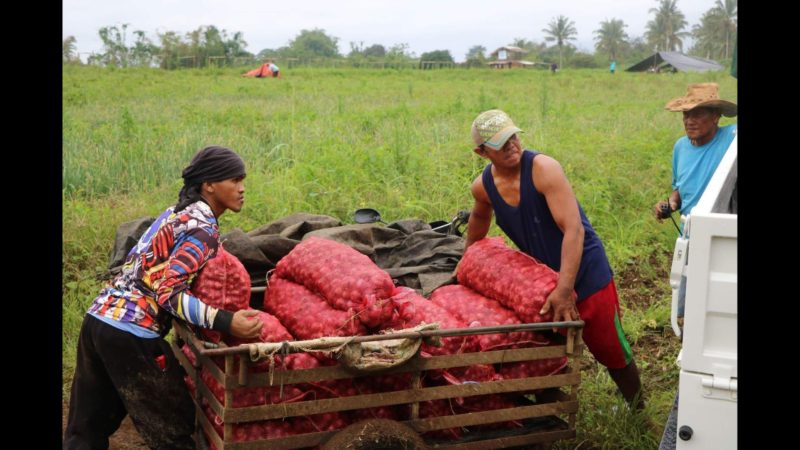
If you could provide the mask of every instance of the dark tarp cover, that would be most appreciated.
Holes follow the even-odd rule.
[[[247,233],[237,229],[220,236],[225,249],[239,259],[248,271],[253,286],[265,286],[267,274],[283,256],[287,254],[303,239],[313,236],[329,239],[348,245],[369,257],[392,277],[397,285],[411,287],[426,297],[437,287],[453,282],[452,274],[463,253],[464,241],[462,237],[432,231],[430,225],[420,220],[407,220],[397,221],[385,226],[377,224],[360,224],[342,225],[340,220],[330,216],[304,213],[296,213],[269,223]],[[108,272],[103,275],[107,277],[118,274],[127,254],[154,219],[150,218],[141,218],[124,224],[118,228]]]
[[[723,70],[725,68],[716,62],[711,60],[687,55],[677,52],[659,51],[640,62],[626,69],[626,71],[636,72],[637,71],[646,71],[657,67],[660,68],[664,65],[668,65],[679,71],[694,71],[699,72]]]

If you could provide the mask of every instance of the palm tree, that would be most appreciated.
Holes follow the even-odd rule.
[[[628,43],[628,36],[624,29],[627,25],[622,20],[616,19],[613,19],[600,22],[600,29],[593,31],[596,35],[594,39],[596,42],[595,47],[597,51],[609,52],[611,60],[616,60],[618,53],[626,47]]]
[[[651,8],[650,12],[655,14],[655,18],[647,23],[646,37],[650,45],[659,49],[673,51],[677,50],[682,51],[682,47],[683,43],[682,39],[690,35],[688,31],[682,31],[688,24],[683,13],[678,10],[676,4],[678,0],[656,0],[660,3],[658,8]]]
[[[727,0],[723,2],[718,0],[715,6],[704,13],[699,24],[693,27],[692,36],[696,40],[691,53],[708,58],[721,58],[728,59],[731,52],[730,45],[735,38],[737,25],[736,21],[737,9],[736,0]]]
[[[129,24],[123,23],[120,27],[114,26],[103,27],[99,29],[98,33],[103,43],[104,53],[98,58],[102,65],[117,67],[128,67],[128,61],[129,51],[126,42],[126,31]]]
[[[716,0],[714,10],[716,9],[720,27],[723,30],[725,38],[725,52],[724,56],[727,60],[730,50],[730,43],[737,30],[738,9],[737,0]]]
[[[229,39],[224,43],[226,48],[226,54],[230,57],[235,57],[244,56],[248,54],[248,53],[245,49],[248,45],[246,41],[244,40],[243,33],[238,31],[233,34],[232,38]]]
[[[69,63],[73,62],[77,59],[76,48],[76,38],[73,36],[68,36],[62,43],[62,63]]]
[[[556,41],[559,51],[559,67],[563,67],[563,48],[565,41],[574,40],[576,39],[577,32],[574,26],[574,22],[563,15],[559,15],[548,24],[548,28],[541,30],[550,36],[545,37],[545,41]]]

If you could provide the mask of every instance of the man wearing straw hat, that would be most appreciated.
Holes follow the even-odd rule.
[[[737,124],[719,127],[720,116],[733,117],[737,116],[737,104],[719,98],[717,83],[690,84],[686,96],[673,99],[665,105],[665,109],[676,112],[682,112],[686,136],[679,138],[673,148],[672,173],[672,192],[667,201],[659,201],[654,208],[654,213],[659,221],[670,216],[673,211],[680,210],[681,215],[688,215],[697,203],[737,132]],[[659,450],[675,449],[676,445],[678,405],[677,394],[659,446]],[[686,279],[684,275],[679,286],[677,316],[683,319],[685,310]]]
[[[670,100],[664,108],[668,110],[683,113],[683,123],[687,135],[677,140],[673,148],[672,167],[672,191],[667,200],[659,201],[654,208],[655,217],[660,221],[670,216],[672,212],[679,210],[682,215],[688,215],[696,204],[733,139],[737,128],[735,124],[719,127],[720,116],[733,117],[737,116],[737,104],[718,98],[718,83],[689,84],[687,95]]]

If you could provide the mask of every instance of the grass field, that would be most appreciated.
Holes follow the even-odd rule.
[[[241,214],[226,213],[221,219],[222,233],[238,228],[248,231],[271,220],[300,211],[336,216],[349,224],[355,208],[376,207],[388,221],[405,218],[448,219],[458,210],[471,208],[470,183],[486,163],[471,152],[470,123],[479,112],[492,108],[504,109],[524,131],[522,145],[559,159],[584,210],[604,243],[616,276],[624,311],[623,324],[638,361],[649,402],[644,415],[630,414],[606,372],[586,352],[577,440],[559,444],[559,448],[604,449],[655,449],[677,385],[678,340],[669,330],[669,296],[667,272],[676,233],[671,223],[657,223],[650,213],[653,203],[669,195],[672,144],[683,132],[680,115],[662,109],[667,100],[684,94],[689,83],[711,81],[721,84],[721,97],[736,102],[737,82],[726,73],[686,74],[608,73],[604,70],[567,70],[556,74],[534,70],[444,70],[296,69],[283,74],[283,80],[241,78],[242,70],[222,69],[172,71],[63,66],[63,294],[62,301],[64,398],[68,398],[80,321],[102,283],[95,276],[106,267],[117,225],[145,215],[155,216],[177,199],[181,170],[197,150],[212,143],[235,149],[247,163],[246,202]],[[495,225],[489,234],[501,235]]]

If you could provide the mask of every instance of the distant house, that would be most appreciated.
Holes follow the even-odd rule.
[[[524,54],[528,53],[528,51],[519,47],[513,46],[504,46],[497,49],[490,54],[490,58],[495,59],[487,63],[490,67],[500,69],[504,68],[527,67],[533,67],[536,63],[524,60],[521,59]]]
[[[626,71],[636,72],[647,71],[653,72],[686,71],[694,71],[699,72],[724,70],[724,66],[712,60],[687,55],[677,52],[659,51],[640,62],[626,69]]]

